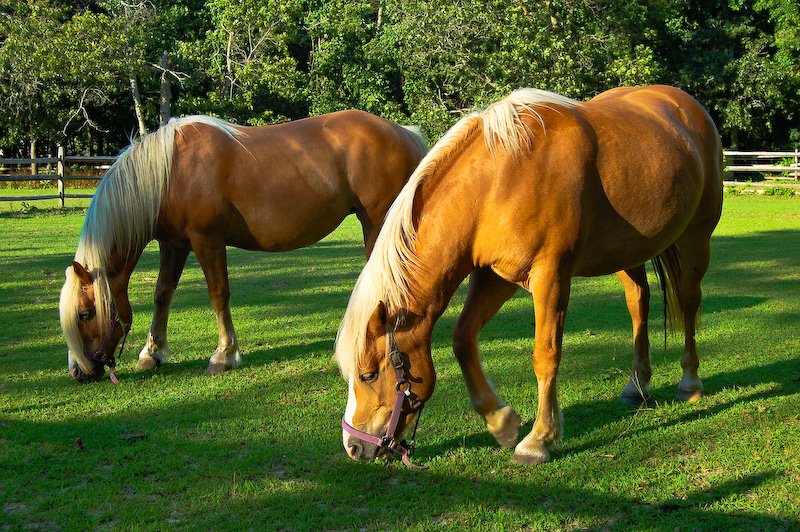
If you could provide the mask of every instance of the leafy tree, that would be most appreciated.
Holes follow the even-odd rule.
[[[183,44],[180,50],[194,70],[201,74],[193,80],[196,91],[194,95],[184,99],[181,110],[210,113],[252,124],[265,124],[305,116],[308,111],[306,84],[307,78],[300,62],[307,59],[305,39],[301,24],[304,14],[302,0],[240,0],[214,0],[206,3],[206,12],[211,22],[210,29],[200,41]]]
[[[310,12],[306,20],[312,47],[310,66],[311,109],[313,113],[318,114],[356,107],[400,122],[409,113],[403,98],[401,74],[392,52],[396,44],[387,30],[384,14],[388,11],[381,0],[366,1],[332,0],[322,4],[319,8]]]
[[[363,109],[396,121],[419,123],[434,139],[463,114],[484,105],[520,86],[541,87],[583,100],[618,85],[665,83],[685,88],[704,104],[718,123],[726,146],[757,147],[795,147],[800,139],[800,5],[794,0],[448,0],[432,3],[422,0],[0,0],[0,145],[12,147],[40,139],[55,142],[127,144],[127,134],[152,128],[173,114],[208,113],[245,123],[264,124],[347,108]]]
[[[572,97],[584,98],[620,84],[648,83],[657,78],[661,68],[655,59],[653,51],[639,35],[649,13],[645,7],[634,2],[581,0],[575,1],[520,2],[513,0],[496,0],[490,3],[474,0],[444,0],[433,5],[421,0],[386,1],[384,17],[388,22],[380,37],[382,48],[388,50],[399,70],[405,103],[414,121],[421,123],[434,135],[439,134],[462,114],[477,105],[484,105],[518,87],[530,86],[553,90]]]
[[[55,72],[61,67],[52,63],[56,59],[50,49],[50,44],[57,35],[57,12],[44,6],[29,5],[23,2],[6,2],[0,12],[0,95],[0,118],[4,126],[0,129],[0,142],[10,147],[41,138],[47,138],[58,131],[60,111],[46,101],[45,96],[57,80]]]
[[[793,0],[768,0],[752,3],[739,0],[720,0],[709,2],[682,0],[673,4],[672,11],[662,29],[658,49],[667,71],[662,81],[680,86],[694,95],[709,109],[722,133],[724,145],[732,147],[785,147],[792,131],[798,132],[798,74],[800,67],[796,40],[799,18],[797,3]]]

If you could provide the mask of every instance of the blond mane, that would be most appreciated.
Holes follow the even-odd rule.
[[[574,107],[582,105],[574,100],[546,91],[528,88],[517,90],[481,112],[469,114],[458,121],[433,147],[421,162],[388,211],[370,258],[359,276],[337,335],[334,357],[344,377],[348,378],[357,369],[361,355],[365,350],[367,324],[378,303],[383,301],[390,313],[407,306],[413,288],[412,279],[420,266],[415,250],[416,232],[413,222],[413,207],[416,194],[421,184],[432,175],[441,162],[456,154],[459,147],[478,127],[482,127],[485,143],[493,157],[501,150],[513,156],[529,148],[532,142],[533,132],[523,120],[524,116],[531,116],[544,128],[546,124],[535,108],[555,106]]]
[[[152,239],[163,198],[168,186],[172,167],[175,134],[183,127],[204,124],[215,128],[234,138],[245,134],[225,121],[207,116],[193,116],[172,120],[166,125],[136,142],[123,151],[102,178],[87,211],[74,260],[84,265],[92,275],[97,319],[102,331],[107,328],[110,320],[112,300],[106,267],[113,251],[125,257],[141,249]],[[70,266],[66,271],[66,280],[61,293],[59,309],[63,334],[72,358],[84,372],[91,372],[91,364],[84,355],[84,347],[78,328],[78,304],[82,285]]]

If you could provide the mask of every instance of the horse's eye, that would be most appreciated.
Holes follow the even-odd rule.
[[[361,380],[367,383],[369,383],[373,382],[377,379],[378,373],[376,372],[372,372],[370,373],[366,373],[361,375]]]
[[[95,309],[88,309],[90,310],[80,311],[78,314],[80,320],[83,321],[88,321],[92,319],[95,315]]]

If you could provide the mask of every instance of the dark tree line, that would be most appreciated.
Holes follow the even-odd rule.
[[[100,0],[96,1],[0,0],[0,146],[7,155],[27,153],[32,143],[45,152],[60,142],[72,152],[112,153],[129,142],[129,137],[154,129],[171,116],[204,112],[245,124],[265,124],[348,108],[360,108],[399,122],[420,124],[433,140],[465,112],[488,103],[517,87],[534,85],[582,100],[619,85],[666,83],[686,89],[708,108],[721,130],[726,148],[792,148],[800,144],[800,4],[795,0],[253,0]]]

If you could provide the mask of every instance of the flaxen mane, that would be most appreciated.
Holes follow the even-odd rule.
[[[193,116],[173,120],[155,132],[147,135],[124,150],[100,181],[86,215],[74,260],[82,264],[92,274],[97,318],[102,331],[108,327],[111,314],[111,297],[106,268],[112,250],[124,257],[147,244],[152,239],[163,196],[167,189],[172,166],[175,133],[179,134],[182,127],[204,124],[218,129],[233,138],[245,134],[220,119],[204,116]],[[84,346],[79,332],[77,307],[82,285],[70,266],[66,272],[66,281],[62,289],[60,301],[60,317],[63,333],[71,356],[84,371],[91,372],[91,365],[84,355]]]
[[[412,273],[419,266],[414,250],[416,230],[413,224],[413,202],[420,184],[434,172],[440,161],[448,159],[475,128],[482,127],[485,141],[490,153],[497,154],[501,149],[513,156],[530,147],[533,133],[523,120],[523,116],[532,116],[544,129],[545,123],[535,108],[553,105],[574,107],[582,104],[568,98],[542,90],[526,88],[518,90],[479,113],[467,115],[454,125],[436,144],[421,162],[390,208],[369,260],[358,278],[337,336],[335,355],[343,376],[348,377],[357,368],[359,359],[365,348],[367,323],[379,302],[384,301],[390,313],[406,306],[410,294]]]

